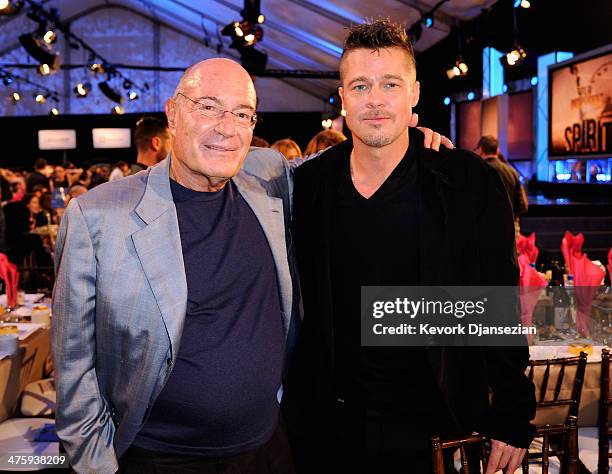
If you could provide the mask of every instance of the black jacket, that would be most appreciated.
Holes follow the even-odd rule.
[[[519,275],[516,257],[512,211],[500,179],[495,170],[470,151],[444,149],[440,153],[424,149],[422,134],[411,131],[410,139],[419,141],[418,166],[421,199],[420,220],[420,272],[422,285],[518,285]],[[285,382],[283,410],[289,432],[300,438],[317,437],[325,423],[337,398],[333,391],[334,371],[333,322],[330,273],[330,238],[333,195],[338,186],[343,161],[349,157],[353,144],[347,140],[304,164],[295,171],[293,232],[303,296],[304,316],[301,332]],[[476,431],[518,447],[528,447],[533,437],[533,426],[529,422],[535,415],[534,386],[525,375],[529,354],[526,346],[509,348],[428,347],[429,361],[453,419],[449,421],[449,433],[460,435]],[[489,387],[493,392],[489,403]]]

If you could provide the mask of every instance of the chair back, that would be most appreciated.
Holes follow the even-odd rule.
[[[449,449],[459,449],[461,464],[461,474],[471,474],[466,447],[471,446],[480,446],[480,463],[482,463],[483,473],[488,459],[485,444],[487,438],[483,436],[475,435],[463,438],[445,441],[441,441],[439,437],[432,437],[432,458],[433,474],[445,474],[443,451]]]
[[[609,473],[610,458],[612,458],[609,439],[612,434],[610,427],[610,409],[612,406],[612,400],[610,391],[610,353],[609,349],[603,349],[602,354],[600,388],[600,401],[598,425],[598,445],[599,449],[598,460],[598,474]]]

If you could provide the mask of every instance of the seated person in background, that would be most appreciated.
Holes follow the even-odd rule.
[[[270,146],[269,142],[266,140],[262,138],[254,135],[251,141],[251,147],[269,148]]]
[[[69,199],[75,198],[87,192],[88,190],[86,187],[80,184],[76,184],[70,188],[68,194],[68,198],[67,203],[71,200]]]
[[[128,175],[130,170],[130,169],[129,165],[125,162],[123,161],[119,161],[116,166],[111,172],[109,177],[109,181],[113,181],[124,177]]]
[[[294,141],[288,138],[282,139],[275,142],[271,145],[271,148],[278,151],[289,161],[302,157],[302,153],[300,148],[298,144]]]
[[[346,140],[346,136],[340,132],[332,129],[327,129],[318,133],[311,139],[306,148],[304,155],[307,156],[317,153]]]
[[[155,117],[144,117],[137,121],[134,133],[134,140],[137,150],[137,157],[136,162],[131,168],[131,174],[134,174],[158,163],[164,159],[169,153],[171,146],[171,137],[166,123]]]
[[[62,164],[55,166],[52,178],[52,185],[53,189],[61,187],[68,188],[70,185],[66,172],[66,170]]]

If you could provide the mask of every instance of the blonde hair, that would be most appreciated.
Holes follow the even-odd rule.
[[[346,140],[346,136],[340,132],[332,129],[327,129],[318,133],[312,138],[308,144],[304,153],[307,156],[318,152],[324,150],[329,147],[333,146]]]
[[[275,142],[271,145],[271,148],[278,151],[284,155],[287,160],[291,160],[297,157],[297,158],[302,157],[302,152],[299,146],[294,140],[288,139],[282,139]]]

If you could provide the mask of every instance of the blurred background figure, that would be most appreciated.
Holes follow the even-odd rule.
[[[305,150],[304,155],[307,156],[317,153],[346,140],[346,136],[340,132],[332,129],[326,129],[316,134],[309,142]]]
[[[52,178],[51,180],[52,184],[52,188],[54,189],[62,187],[67,189],[70,185],[66,171],[63,165],[58,165],[54,167]]]
[[[510,165],[500,159],[499,146],[497,138],[490,136],[482,136],[479,141],[476,147],[475,152],[497,171],[501,179],[511,204],[513,210],[515,223],[515,234],[517,238],[520,234],[520,225],[519,216],[527,212],[528,206],[528,202],[526,193],[520,181],[518,172]]]
[[[137,149],[137,157],[136,162],[131,168],[131,173],[133,174],[152,166],[163,160],[167,156],[170,151],[171,145],[171,136],[168,130],[167,124],[163,121],[154,117],[144,117],[137,121],[134,133],[134,142]]]
[[[116,165],[114,169],[112,170],[108,179],[109,181],[113,181],[121,178],[128,175],[129,174],[130,168],[128,164],[127,163],[123,161],[119,161]]]
[[[278,151],[283,154],[286,159],[290,161],[302,157],[302,153],[300,148],[298,144],[294,141],[288,138],[282,139],[275,142],[271,145],[271,148]]]
[[[251,141],[251,146],[256,147],[265,148],[269,148],[270,146],[269,142],[266,140],[260,137],[254,135]]]
[[[45,188],[50,189],[50,181],[49,177],[46,173],[47,167],[47,161],[43,158],[39,158],[35,161],[34,168],[34,172],[30,173],[27,179],[26,184],[26,188],[27,192],[32,192],[35,185],[41,185]]]

